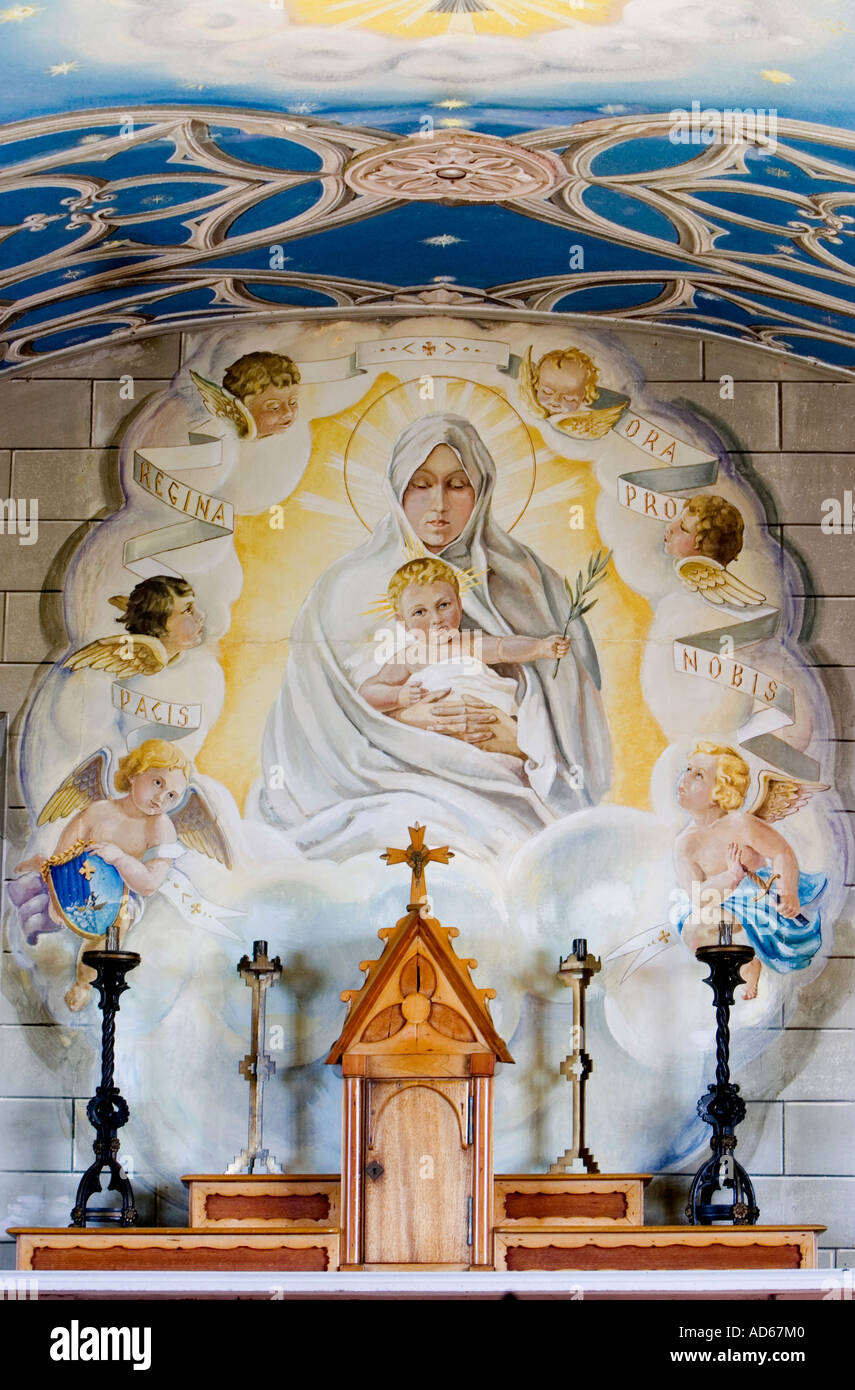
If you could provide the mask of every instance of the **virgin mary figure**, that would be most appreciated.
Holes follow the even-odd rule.
[[[461,588],[462,626],[500,637],[508,633],[541,638],[563,630],[569,607],[563,579],[531,550],[498,526],[491,513],[497,467],[476,429],[461,416],[433,414],[415,420],[397,437],[383,482],[388,511],[365,544],[336,561],[314,584],[295,621],[281,692],[267,719],[262,752],[263,782],[257,805],[264,819],[286,830],[302,852],[341,858],[389,842],[411,815],[477,856],[500,853],[565,816],[596,804],[611,781],[610,750],[596,654],[586,623],[577,619],[569,630],[571,645],[553,680],[550,661],[498,668],[516,682],[516,717],[478,698],[436,690],[392,717],[370,706],[357,691],[376,646],[377,617],[370,612],[397,569],[415,555],[433,554],[469,578]]]

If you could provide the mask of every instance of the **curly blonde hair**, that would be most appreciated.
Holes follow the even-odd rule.
[[[587,371],[583,404],[590,405],[597,399],[598,393],[597,385],[599,372],[591,357],[575,346],[565,349],[555,349],[544,354],[538,361],[533,373],[533,385],[536,392],[539,382],[539,373],[545,363],[550,363],[559,370],[568,365],[580,364]]]
[[[460,591],[459,580],[455,570],[449,565],[436,557],[419,557],[404,564],[393,574],[387,589],[387,598],[397,613],[399,609],[400,600],[406,588],[413,584],[448,583],[459,597]]]
[[[712,797],[713,802],[727,812],[737,810],[742,806],[750,781],[750,768],[744,759],[732,748],[728,746],[702,741],[697,743],[693,751],[693,755],[698,753],[711,755],[717,757],[716,781]]]
[[[684,514],[696,517],[695,539],[700,554],[713,559],[724,567],[737,557],[743,546],[744,523],[740,511],[724,498],[716,495],[700,495],[690,499],[685,505]]]
[[[283,388],[300,382],[300,371],[296,364],[289,356],[263,351],[257,351],[242,356],[227,368],[223,381],[224,388],[244,403],[248,398],[264,391],[270,387]]]
[[[151,739],[144,742],[120,759],[114,778],[114,784],[117,791],[126,792],[130,790],[132,779],[151,768],[181,771],[189,782],[191,770],[190,761],[183,752],[172,743],[161,739]]]

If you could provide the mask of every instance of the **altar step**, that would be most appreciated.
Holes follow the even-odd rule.
[[[643,1193],[649,1174],[510,1174],[494,1178],[494,1269],[505,1272],[739,1270],[807,1270],[816,1268],[816,1237],[822,1226],[644,1226]],[[190,1223],[186,1228],[122,1228],[118,1226],[16,1229],[19,1271],[233,1271],[321,1274],[340,1270],[340,1178],[334,1174],[237,1175],[203,1174],[183,1178],[189,1189]]]
[[[190,1227],[194,1229],[254,1228],[285,1231],[300,1226],[338,1230],[340,1206],[340,1179],[338,1175],[238,1175],[202,1174],[186,1176],[181,1180],[189,1187]],[[559,1229],[583,1225],[643,1225],[643,1191],[651,1176],[646,1174],[548,1174],[497,1175],[494,1180],[495,1226],[546,1226]]]
[[[299,1227],[338,1230],[340,1225],[340,1175],[201,1174],[183,1176],[182,1181],[189,1189],[189,1220],[191,1229],[248,1228],[273,1231],[287,1231]]]
[[[494,1181],[494,1223],[496,1227],[525,1226],[547,1226],[551,1228],[575,1227],[581,1225],[643,1226],[643,1190],[652,1178],[650,1174],[547,1174],[496,1175]]]
[[[619,1227],[612,1225],[554,1229],[499,1228],[495,1232],[495,1268],[497,1272],[620,1271],[810,1270],[816,1268],[816,1237],[822,1226],[697,1227]],[[185,1228],[100,1228],[17,1229],[18,1271],[252,1271],[269,1273],[275,1289],[277,1273],[336,1273],[339,1267],[339,1232],[296,1228],[286,1232],[254,1229],[204,1230]]]
[[[816,1269],[817,1259],[817,1234],[827,1229],[823,1226],[653,1226],[616,1229],[615,1224],[566,1230],[512,1227],[494,1229],[494,1266],[497,1271],[560,1271],[779,1270]]]
[[[224,1271],[319,1272],[337,1271],[339,1263],[339,1232],[295,1228],[285,1233],[254,1229],[202,1232],[188,1228],[119,1228],[23,1228],[12,1232],[17,1237],[17,1270],[31,1271]]]

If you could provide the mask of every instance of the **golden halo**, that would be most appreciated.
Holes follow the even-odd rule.
[[[376,398],[361,415],[349,437],[344,456],[344,483],[347,497],[359,521],[371,533],[388,510],[381,490],[392,449],[400,433],[415,419],[434,414],[455,414],[467,419],[477,430],[494,460],[497,474],[491,510],[499,525],[509,532],[521,520],[534,490],[536,474],[536,455],[530,433],[521,416],[499,391],[469,379],[426,374],[433,383],[434,398],[422,399],[419,393],[424,377],[400,383]]]

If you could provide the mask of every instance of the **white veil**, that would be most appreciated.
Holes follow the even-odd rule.
[[[448,444],[459,456],[475,490],[475,507],[462,533],[442,551],[442,559],[480,577],[463,595],[464,625],[489,632],[541,636],[563,629],[569,601],[561,577],[493,521],[490,510],[496,475],[494,461],[474,427],[459,416],[435,415],[419,418],[401,433],[392,452],[383,489],[390,509],[366,543],[331,566],[313,586],[295,622],[282,690],[267,719],[262,752],[264,786],[260,803],[263,817],[292,831],[303,850],[327,853],[376,845],[387,807],[399,834],[403,816],[417,813],[435,834],[444,831],[498,852],[566,814],[594,805],[609,785],[611,773],[609,739],[600,697],[597,657],[584,621],[571,627],[572,646],[553,681],[550,662],[508,668],[518,679],[518,742],[528,755],[522,780],[495,755],[446,735],[414,729],[372,709],[357,693],[354,672],[381,623],[367,612],[383,594],[394,571],[421,549],[400,506],[411,476],[438,444]]]

